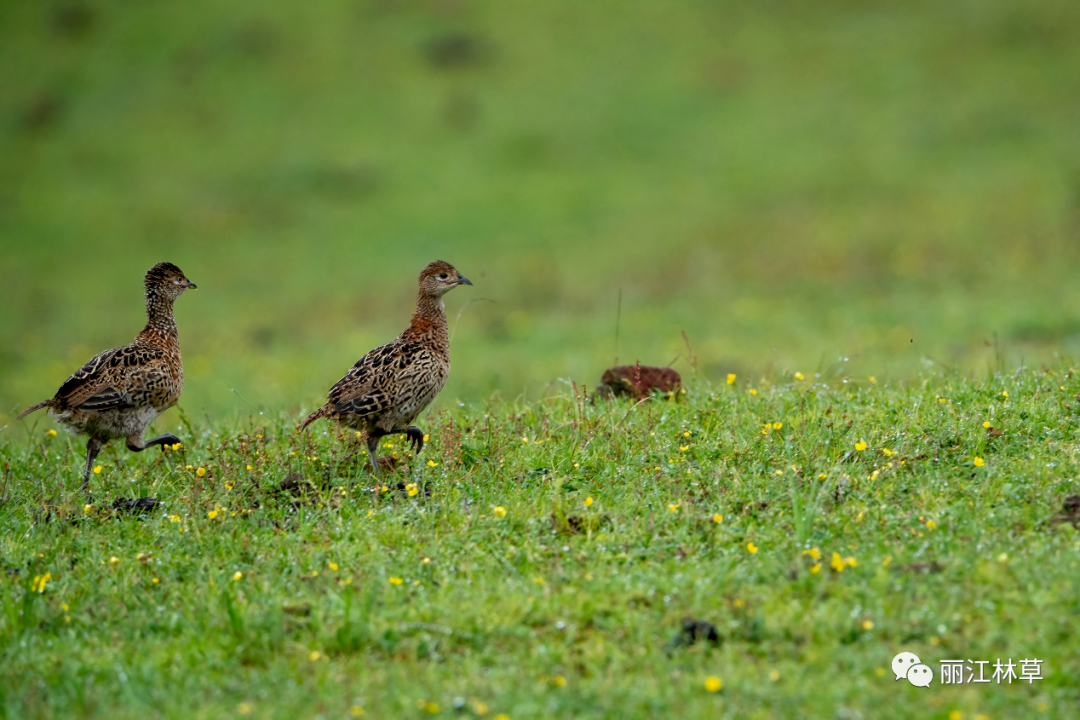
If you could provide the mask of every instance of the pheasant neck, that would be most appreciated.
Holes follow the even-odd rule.
[[[440,345],[448,343],[447,326],[443,303],[441,298],[421,293],[418,297],[415,311],[409,329],[414,334],[420,335],[433,340]]]
[[[139,337],[149,336],[162,341],[174,344],[178,343],[178,331],[175,319],[173,305],[175,299],[153,292],[146,293],[147,324]]]

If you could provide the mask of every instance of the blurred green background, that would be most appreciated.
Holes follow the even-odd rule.
[[[454,368],[440,404],[491,394],[536,396],[563,377],[594,384],[612,360],[669,364],[690,375],[684,330],[706,376],[826,371],[842,356],[850,373],[901,378],[930,363],[981,373],[997,362],[1032,363],[1080,348],[1080,3],[1070,0],[636,2],[411,0],[116,2],[60,1],[0,3],[0,423],[46,396],[94,352],[129,341],[142,324],[141,277],[154,261],[175,261],[200,285],[176,305],[188,378],[182,405],[191,414],[249,413],[254,408],[311,408],[359,355],[396,335],[411,315],[417,273],[430,259],[450,260],[476,284],[448,295]]]

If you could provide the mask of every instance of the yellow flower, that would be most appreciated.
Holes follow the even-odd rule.
[[[817,477],[817,479],[822,480],[823,480],[827,479],[828,475],[825,473],[820,473]]]
[[[783,427],[783,423],[781,422],[777,422],[773,424],[773,428],[777,430],[781,429]]]
[[[361,706],[357,705],[353,705],[350,709],[350,714],[354,717],[360,717],[365,715],[365,711]]]
[[[837,553],[833,552],[830,564],[834,571],[838,572],[842,572],[845,568],[845,563],[842,557]]]
[[[882,452],[888,457],[890,457],[894,455],[894,451],[888,448],[882,448]]]
[[[205,477],[207,470],[203,467],[199,467],[196,471],[196,475],[200,478]]]
[[[495,720],[511,720],[509,715],[503,713],[499,713],[501,714],[496,715],[494,719]]]
[[[238,581],[242,579],[243,575],[244,574],[240,571],[236,571],[233,576],[233,581]]]
[[[440,711],[440,706],[438,703],[431,701],[421,700],[418,704],[420,708],[429,714],[438,714]]]
[[[51,578],[51,573],[48,572],[43,575],[38,575],[33,578],[31,588],[32,592],[43,593],[47,583]]]
[[[93,469],[93,473],[96,474],[100,474],[102,471],[102,466],[100,465],[96,465]]]
[[[926,526],[928,530],[934,530],[936,527],[936,522],[933,520],[929,520],[926,522]]]
[[[250,464],[246,464],[246,469],[247,471],[251,471],[253,468],[254,467]]]
[[[565,677],[561,675],[556,675],[551,679],[552,684],[556,687],[562,687],[566,685],[567,681]]]
[[[429,440],[429,434],[424,434],[423,436],[423,440],[426,444]]]
[[[735,383],[737,375],[733,373],[728,373],[727,376],[726,381],[728,385],[731,385]]]
[[[690,446],[686,445],[684,446],[680,446],[679,448],[680,452],[684,452],[688,451],[689,447]]]
[[[748,391],[751,396],[755,396],[759,393],[758,392],[756,389],[752,388]]]
[[[397,586],[402,584],[403,583],[403,579],[399,577],[390,577],[389,582],[393,585]]]
[[[593,498],[590,496],[585,499],[584,503],[585,507],[590,507],[593,503]]]
[[[714,693],[718,692],[722,688],[723,684],[722,679],[716,676],[708,676],[704,682],[704,687],[707,692]]]
[[[46,436],[49,437],[56,437],[58,433],[55,429],[48,429],[46,432]]]
[[[529,440],[528,437],[523,435],[521,439],[522,443],[527,444],[528,444]]]
[[[868,631],[873,629],[874,623],[870,620],[865,620],[862,624],[863,630]]]
[[[152,583],[155,584],[159,584],[160,581],[159,580],[157,577],[153,577],[155,578],[152,578]]]
[[[502,506],[494,506],[493,512],[496,517],[502,518],[507,515],[507,510]]]
[[[1006,390],[1002,392],[1002,397],[1006,399],[1010,398],[1009,397],[1009,394],[1007,390]]]
[[[411,483],[406,485],[407,493],[409,497],[415,497],[418,493],[418,488],[416,483]]]
[[[983,421],[985,422],[981,425],[986,429],[990,429],[992,428],[992,424],[988,421]]]
[[[93,508],[93,504],[85,504],[84,507],[84,513],[88,513],[92,512]]]
[[[688,438],[691,436],[691,432],[687,430],[683,432],[683,436],[684,438]]]
[[[984,460],[980,457],[976,456],[973,459],[973,463],[975,467],[983,467],[985,464]]]
[[[868,379],[871,384],[876,384],[877,382],[876,377],[871,375]]]
[[[329,569],[334,572],[338,571],[339,567],[337,563],[331,561],[328,564]]]
[[[319,660],[321,656],[321,652],[314,650],[309,653],[309,662],[315,662]]]
[[[887,555],[885,559],[881,563],[883,567],[888,567],[891,563],[892,559],[892,555]]]
[[[794,372],[794,377],[797,381],[801,381],[805,379],[803,374],[800,372]]]
[[[171,445],[171,450],[174,451],[179,451],[182,447],[183,446],[181,442],[178,442]]]
[[[848,556],[848,557],[844,559],[845,564],[850,567],[856,567],[858,564],[857,560],[852,556]]]
[[[820,571],[821,567],[821,563],[815,563],[815,564],[811,566],[810,571],[812,574],[816,574]]]
[[[962,720],[963,716],[963,713],[957,710],[951,710],[948,716],[948,720]]]
[[[252,704],[245,702],[241,702],[237,707],[237,713],[241,715],[247,715],[251,713],[253,709]]]
[[[807,550],[804,550],[802,554],[809,557],[814,560],[818,560],[822,557],[820,551],[818,547],[814,547]]]
[[[437,467],[438,463],[437,463],[433,460],[428,460],[427,463],[429,467]]]
[[[168,520],[171,522],[175,523],[179,523],[181,519],[180,516],[176,515],[177,514],[173,514],[168,516]]]
[[[218,515],[218,510],[214,510],[208,511],[207,516],[211,520],[215,519]]]
[[[758,551],[758,547],[752,542],[748,542],[746,546],[747,551],[751,554],[756,554]]]
[[[856,451],[861,452],[866,450],[868,446],[866,442],[860,440],[856,443],[855,448]]]
[[[723,522],[723,515],[719,514],[714,514],[712,517],[713,522],[718,524]]]

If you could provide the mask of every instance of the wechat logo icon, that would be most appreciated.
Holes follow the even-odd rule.
[[[933,679],[933,671],[926,665],[922,664],[919,658],[914,653],[906,652],[900,652],[893,659],[891,665],[896,680],[906,679],[913,685],[917,687],[926,687],[930,685]]]

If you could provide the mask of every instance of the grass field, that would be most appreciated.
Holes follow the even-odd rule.
[[[364,472],[359,442],[323,426],[306,438],[292,435],[292,417],[186,428],[193,442],[167,455],[105,451],[93,507],[84,508],[78,487],[80,447],[37,426],[33,443],[6,443],[0,535],[6,575],[0,586],[0,657],[6,670],[0,706],[8,717],[350,717],[596,717],[889,717],[962,718],[1070,717],[1077,702],[1077,531],[1058,511],[1076,489],[1079,379],[1071,368],[1003,373],[980,381],[936,375],[902,386],[853,377],[713,386],[694,382],[681,401],[586,403],[570,389],[542,403],[481,402],[428,418],[430,446],[382,488]],[[902,650],[914,652],[937,673],[940,659],[1042,659],[1041,681],[916,689],[888,674],[891,658]],[[714,623],[721,642],[678,647],[672,642],[686,617]],[[107,510],[116,496],[162,497],[165,504],[139,520]],[[278,493],[279,482],[298,472],[314,485],[306,494]]]
[[[1080,75],[1080,6],[1073,2],[688,2],[659,10],[654,3],[532,3],[342,0],[298,8],[279,2],[71,3],[8,3],[0,7],[0,157],[0,374],[0,421],[48,394],[93,352],[125,342],[141,327],[140,277],[157,260],[175,261],[201,286],[177,306],[189,378],[184,403],[190,414],[216,416],[310,406],[360,353],[395,336],[408,318],[417,272],[435,257],[455,263],[477,286],[452,298],[456,368],[446,393],[453,398],[538,396],[558,377],[593,382],[613,358],[686,368],[682,331],[687,331],[708,378],[827,367],[841,356],[877,376],[906,377],[927,361],[980,373],[1000,354],[1014,365],[1080,354],[1078,204],[1080,196]]]
[[[1071,717],[1078,698],[1076,530],[1057,513],[1075,489],[1080,347],[1080,4],[1069,0],[619,2],[392,0],[134,2],[0,3],[0,604],[0,713],[4,717],[467,717],[980,717]],[[188,382],[181,403],[157,423],[186,441],[176,453],[104,451],[92,508],[75,495],[83,447],[41,415],[14,421],[97,351],[127,342],[142,325],[141,276],[157,261],[175,261],[200,287],[176,303]],[[356,441],[323,426],[301,439],[292,427],[363,352],[396,336],[411,312],[417,272],[436,257],[452,262],[476,284],[448,295],[454,370],[424,423],[432,442],[381,490],[364,470]],[[936,670],[939,659],[1043,659],[1045,678],[1030,684],[916,688],[889,676],[891,657],[911,650]],[[614,359],[675,366],[689,382],[681,402],[587,405],[580,395]],[[715,623],[721,642],[673,646],[685,617]],[[153,495],[164,504],[140,519],[110,511],[115,499]],[[315,483],[306,496],[274,491],[293,472]]]

